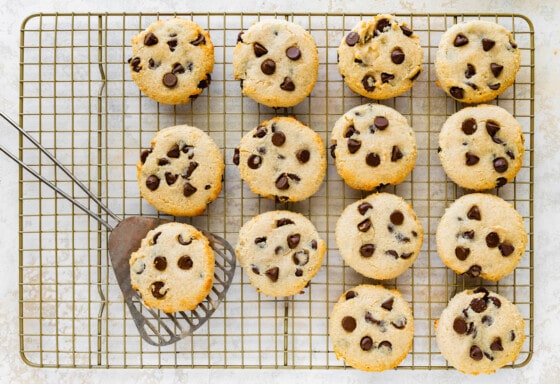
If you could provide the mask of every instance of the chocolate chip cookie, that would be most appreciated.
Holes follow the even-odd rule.
[[[464,373],[476,375],[482,373],[489,374],[509,363],[515,361],[523,345],[525,338],[524,320],[516,306],[503,296],[482,287],[472,290],[466,290],[454,296],[442,313],[440,319],[435,321],[436,337],[436,342],[442,354],[452,366]]]
[[[260,292],[269,296],[289,296],[299,293],[317,273],[321,266],[326,248],[325,242],[321,239],[313,224],[301,214],[289,211],[270,211],[254,217],[242,226],[236,248],[236,256],[253,286]]]
[[[257,22],[246,31],[239,33],[236,46],[233,52],[233,64],[234,78],[241,81],[242,92],[257,102],[270,107],[290,107],[302,102],[311,92],[318,77],[318,51],[313,37],[301,26],[284,20],[274,19],[268,19]]]
[[[436,55],[434,63],[439,86],[451,97],[465,103],[482,103],[493,99],[507,89],[514,81],[520,66],[520,51],[510,31],[498,24],[486,21],[477,20],[454,25],[442,35]]]
[[[522,166],[524,150],[524,139],[521,126],[512,115],[502,108],[494,105],[480,105],[476,107],[467,107],[455,113],[446,120],[439,135],[439,155],[444,169],[449,178],[463,188],[480,191],[503,186],[508,182],[512,181]]]
[[[180,125],[159,130],[151,142],[151,148],[142,151],[137,166],[137,177],[141,196],[157,209],[168,214],[178,216],[191,216],[198,215],[205,211],[207,205],[218,197],[222,187],[222,178],[225,166],[221,151],[212,139],[200,129],[185,125]]]
[[[141,91],[151,98],[163,104],[180,104],[187,103],[201,94],[203,90],[209,86],[214,63],[214,47],[208,32],[201,28],[197,23],[177,17],[170,19],[156,21],[143,31],[132,38],[132,56],[128,61],[133,81],[137,84]]]
[[[175,222],[163,224],[148,232],[146,236],[141,242],[140,248],[131,254],[130,263],[130,272],[132,288],[139,292],[146,306],[159,309],[167,313],[194,309],[209,293],[213,283],[214,273],[214,254],[207,238],[199,231],[191,225]]]
[[[400,197],[389,193],[377,193],[357,201],[347,206],[343,211],[337,222],[335,233],[335,240],[344,261],[355,270],[365,276],[375,279],[390,279],[396,277],[404,272],[414,263],[421,249],[424,231],[422,226],[411,206]]]
[[[448,207],[438,225],[436,233],[437,251],[443,262],[456,273],[496,281],[507,275],[513,271],[523,256],[528,239],[522,216],[515,210],[513,206],[501,198],[490,194],[472,193],[461,197]]]
[[[247,182],[252,192],[282,202],[303,200],[314,194],[320,187],[326,172],[326,150],[322,138],[310,128],[291,117],[276,117],[261,124],[246,134],[242,139],[239,147],[235,149],[233,157],[234,164],[238,165],[241,177]]]
[[[370,191],[382,185],[400,183],[409,175],[415,165],[417,154],[415,135],[406,118],[392,108],[379,104],[365,104],[354,108],[343,115],[336,123],[331,135],[331,154],[334,158],[335,165],[338,173],[350,187],[361,190]]]
[[[372,20],[361,20],[343,39],[338,48],[338,69],[350,89],[363,96],[373,99],[384,99],[397,96],[409,90],[422,71],[423,52],[417,35],[404,23],[399,22],[394,16],[385,14],[375,16]]]
[[[367,285],[363,284],[353,288],[344,293],[335,305],[329,319],[329,335],[333,343],[333,347],[337,358],[341,358],[350,366],[365,371],[381,371],[396,367],[406,357],[412,346],[414,323],[411,309],[398,290],[389,290],[379,285]]]

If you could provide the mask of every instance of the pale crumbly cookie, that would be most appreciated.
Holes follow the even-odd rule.
[[[455,295],[443,311],[439,320],[435,320],[436,342],[442,354],[452,366],[461,372],[476,375],[482,373],[489,374],[506,365],[515,361],[523,345],[525,338],[524,320],[516,306],[503,296],[482,287],[472,290],[466,290]]]
[[[382,371],[396,367],[406,357],[412,346],[414,327],[413,315],[410,307],[398,290],[390,290],[378,285],[364,285],[352,288],[343,294],[333,308],[329,320],[329,333],[337,359],[341,358],[350,366],[365,371]]]
[[[418,36],[404,23],[400,23],[393,15],[381,14],[370,20],[360,21],[343,39],[338,48],[338,69],[348,87],[355,92],[363,96],[373,99],[385,99],[398,96],[410,89],[422,70],[423,53]]]
[[[331,135],[331,154],[334,158],[335,165],[338,173],[350,187],[361,190],[370,191],[378,187],[389,184],[395,185],[403,181],[410,173],[415,165],[417,154],[415,135],[406,118],[392,108],[378,104],[365,104],[354,108],[343,115],[336,123]]]
[[[260,292],[266,295],[278,297],[290,296],[301,292],[320,269],[325,254],[326,246],[312,223],[301,214],[289,211],[270,211],[254,217],[240,228],[238,243],[235,250],[236,256],[253,286]]]
[[[180,104],[187,103],[202,93],[203,89],[209,86],[214,63],[214,47],[209,34],[196,23],[191,21],[176,17],[171,19],[155,21],[146,29],[132,38],[132,56],[128,61],[133,81],[137,84],[141,91],[151,98],[163,104]]]
[[[437,84],[449,95],[455,99],[465,103],[480,103],[490,101],[503,92],[513,83],[520,66],[520,51],[510,31],[498,24],[486,21],[477,20],[454,25],[442,35],[434,61],[437,78]]]
[[[502,186],[508,182],[512,181],[522,166],[524,147],[524,139],[521,126],[509,112],[502,108],[494,105],[481,105],[462,109],[448,118],[439,134],[439,154],[444,170],[451,180],[463,188],[480,191]]]
[[[239,147],[235,149],[233,157],[234,164],[238,165],[241,177],[249,186],[252,192],[268,198],[274,198],[280,202],[304,200],[314,194],[320,187],[326,172],[326,150],[322,138],[310,128],[291,117],[276,117],[262,123],[245,135],[242,139]]]
[[[193,310],[209,293],[213,284],[214,272],[214,254],[207,238],[199,231],[191,225],[175,222],[163,224],[148,232],[145,238],[141,242],[140,248],[131,254],[130,263],[130,272],[132,288],[140,293],[143,302],[146,306],[159,309],[167,313],[189,310]]]
[[[522,216],[516,211],[512,205],[501,198],[493,195],[480,193],[473,193],[461,197],[447,208],[437,227],[436,233],[437,251],[443,262],[456,273],[496,281],[507,275],[513,271],[523,256],[528,239]]]
[[[222,187],[222,179],[225,165],[221,151],[212,139],[200,129],[185,125],[180,125],[163,129],[156,133],[151,142],[151,148],[142,151],[137,167],[137,177],[141,195],[145,199],[158,210],[176,216],[192,216],[200,214],[205,211],[207,205],[218,197]]]
[[[357,201],[347,206],[343,211],[337,222],[335,233],[335,239],[341,255],[345,262],[355,270],[365,276],[375,279],[389,279],[394,278],[406,271],[415,261],[421,249],[424,231],[422,226],[411,206],[400,197],[389,193],[377,193]]]
[[[302,102],[311,92],[318,77],[318,51],[313,37],[301,26],[284,20],[274,19],[267,19],[256,23],[246,31],[239,33],[236,46],[233,52],[233,70],[234,78],[241,81],[242,92],[257,102],[270,107],[290,107]]]

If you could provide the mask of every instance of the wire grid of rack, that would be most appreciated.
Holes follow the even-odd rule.
[[[148,147],[155,130],[184,122],[207,131],[224,151],[226,168],[223,192],[202,216],[183,220],[218,234],[235,244],[239,227],[257,213],[280,208],[298,211],[310,217],[329,247],[323,267],[304,293],[288,298],[270,298],[257,294],[239,268],[226,298],[210,320],[192,335],[169,347],[154,347],[142,341],[129,315],[114,277],[107,252],[107,230],[24,172],[20,172],[20,257],[19,261],[20,353],[26,364],[44,367],[79,367],[346,368],[334,355],[327,331],[328,316],[339,296],[347,289],[362,282],[379,283],[360,276],[343,263],[334,242],[334,227],[343,207],[367,194],[345,187],[331,162],[321,190],[304,202],[282,204],[253,195],[241,179],[231,157],[243,134],[274,115],[293,115],[319,133],[327,144],[331,128],[344,111],[369,101],[349,91],[338,73],[336,47],[356,22],[373,15],[353,14],[180,13],[168,14],[59,14],[33,14],[22,23],[20,61],[20,125],[31,132],[118,215],[157,214],[139,195],[135,177],[140,148]],[[411,304],[416,319],[413,349],[397,369],[450,369],[435,345],[433,323],[454,293],[470,286],[484,285],[503,294],[517,304],[526,321],[527,339],[517,360],[509,368],[527,365],[533,352],[533,201],[534,39],[532,23],[523,15],[483,14],[398,14],[420,37],[424,52],[424,71],[410,92],[382,102],[406,116],[416,133],[418,149],[417,167],[404,183],[384,189],[410,201],[425,227],[423,250],[412,268],[398,278],[380,282],[386,287],[399,289]],[[492,192],[513,203],[524,218],[530,241],[521,263],[512,274],[495,283],[455,275],[442,264],[435,249],[435,228],[446,207],[464,192],[447,179],[437,157],[438,132],[445,119],[462,106],[436,88],[433,61],[441,34],[455,23],[475,19],[495,21],[512,30],[523,55],[516,83],[493,102],[509,110],[522,125],[527,149],[522,168],[514,182]],[[293,108],[276,110],[264,107],[241,95],[239,82],[233,79],[231,61],[237,33],[261,18],[281,18],[300,24],[314,36],[319,50],[319,79],[310,97]],[[157,19],[176,16],[192,19],[210,32],[215,48],[215,63],[211,86],[192,104],[177,106],[160,105],[141,94],[131,79],[126,61],[131,56],[130,38]],[[19,157],[76,195],[77,200],[89,206],[89,201],[36,150],[21,140]]]

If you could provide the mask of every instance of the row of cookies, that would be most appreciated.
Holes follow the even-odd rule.
[[[315,41],[309,32],[299,25],[280,19],[265,19],[238,34],[232,60],[234,78],[240,81],[243,94],[264,105],[271,107],[291,107],[303,101],[312,91],[318,78],[318,51]],[[196,98],[210,85],[214,61],[214,47],[209,33],[193,21],[177,18],[156,21],[143,31],[132,38],[132,55],[128,61],[132,79],[147,96],[163,104],[184,104]],[[419,38],[408,25],[387,14],[380,14],[369,20],[362,20],[342,39],[337,51],[338,70],[348,87],[358,94],[373,99],[385,99],[395,97],[409,90],[422,72],[423,52]],[[510,32],[496,23],[478,20],[452,26],[442,35],[435,59],[435,68],[439,86],[454,99],[467,103],[481,103],[494,99],[513,83],[520,66],[520,51]]]

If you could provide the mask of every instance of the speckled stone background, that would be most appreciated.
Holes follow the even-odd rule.
[[[385,12],[417,13],[434,12],[503,12],[524,14],[533,21],[535,29],[536,90],[535,95],[535,250],[534,261],[535,291],[535,341],[533,358],[526,367],[518,369],[504,369],[491,376],[469,377],[454,371],[392,371],[380,373],[365,373],[354,370],[341,371],[241,370],[185,370],[181,369],[135,370],[38,369],[25,366],[19,355],[18,316],[18,168],[3,158],[0,164],[0,252],[2,263],[0,272],[0,383],[114,383],[239,382],[277,383],[310,381],[330,384],[376,382],[423,383],[560,383],[560,329],[557,324],[560,317],[560,258],[558,253],[560,218],[560,126],[560,94],[557,87],[560,82],[560,3],[556,0],[528,1],[524,0],[414,1],[361,1],[357,0],[303,1],[292,0],[258,1],[225,0],[205,2],[141,0],[133,1],[111,0],[91,1],[2,1],[0,5],[0,110],[15,118],[18,114],[19,76],[19,32],[22,21],[29,13],[63,11],[69,12],[208,11],[227,11],[362,12],[366,14]],[[17,150],[17,135],[10,131],[1,131],[0,136],[2,144]]]

